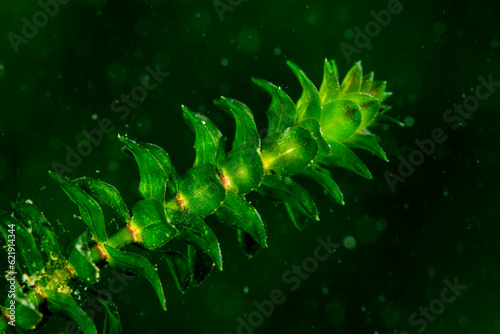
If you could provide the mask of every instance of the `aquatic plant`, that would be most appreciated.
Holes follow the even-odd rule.
[[[255,208],[245,199],[245,195],[254,191],[273,201],[283,202],[293,224],[301,231],[309,222],[319,221],[318,210],[312,197],[305,188],[293,180],[293,176],[300,174],[320,184],[337,203],[344,204],[342,192],[332,178],[329,168],[342,167],[368,179],[373,178],[367,167],[351,149],[364,149],[387,161],[386,154],[379,144],[380,138],[370,131],[375,126],[387,124],[403,125],[397,120],[385,114],[391,108],[383,102],[392,94],[386,91],[386,81],[375,81],[373,72],[363,76],[360,62],[356,63],[340,83],[335,61],[325,60],[323,79],[319,91],[299,67],[291,62],[287,62],[302,86],[302,94],[296,103],[279,87],[263,79],[251,79],[271,96],[266,137],[262,139],[256,126],[252,112],[243,102],[230,98],[222,97],[214,103],[236,120],[236,133],[230,149],[226,150],[224,136],[209,118],[182,106],[183,117],[195,134],[195,159],[193,167],[181,174],[174,167],[167,153],[155,144],[138,142],[124,136],[117,137],[137,163],[140,176],[139,191],[142,198],[128,209],[117,188],[91,176],[71,180],[54,172],[48,172],[78,208],[81,220],[88,230],[77,237],[68,249],[62,249],[55,230],[42,212],[30,200],[12,203],[13,213],[0,211],[0,230],[5,238],[8,264],[6,279],[10,282],[7,299],[0,318],[0,329],[3,333],[15,323],[18,333],[38,329],[54,314],[60,314],[76,322],[85,334],[97,333],[96,323],[80,307],[78,302],[94,294],[106,312],[102,333],[117,333],[122,330],[117,307],[92,286],[100,280],[100,270],[106,266],[144,277],[150,282],[158,297],[161,307],[166,311],[166,302],[161,281],[155,266],[145,257],[124,246],[132,244],[155,253],[157,261],[166,261],[180,292],[203,282],[214,266],[222,271],[222,256],[216,235],[204,221],[205,216],[214,215],[221,223],[237,230],[238,241],[245,255],[252,257],[267,246],[267,231],[265,222]],[[109,235],[110,223],[113,219],[121,225],[116,233]],[[109,207],[112,217],[104,217],[102,206]],[[180,250],[171,247],[173,240],[184,246]]]

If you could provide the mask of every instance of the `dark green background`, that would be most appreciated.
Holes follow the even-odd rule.
[[[288,220],[283,207],[250,196],[269,226],[269,248],[250,261],[239,252],[234,231],[207,220],[220,239],[224,261],[224,272],[214,272],[202,286],[182,295],[176,289],[164,263],[158,265],[166,290],[169,310],[163,313],[152,289],[144,279],[136,279],[113,299],[119,306],[126,333],[237,333],[237,318],[257,310],[251,302],[266,300],[273,289],[282,289],[287,297],[254,333],[418,333],[407,317],[440,296],[446,278],[468,287],[427,329],[424,333],[500,333],[498,221],[498,173],[500,89],[485,100],[460,129],[454,130],[442,118],[446,110],[473,93],[479,75],[500,81],[498,9],[494,10],[494,1],[463,5],[450,1],[410,1],[402,1],[403,10],[352,60],[362,60],[365,73],[374,69],[377,79],[387,80],[393,116],[414,124],[401,129],[379,130],[390,160],[388,164],[364,152],[359,153],[375,177],[370,182],[341,169],[332,173],[344,192],[347,204],[343,207],[331,202],[317,186],[309,186],[321,212],[321,222],[299,233]],[[369,11],[386,9],[388,1],[246,1],[236,6],[220,20],[211,1],[178,0],[132,1],[99,0],[69,1],[16,55],[7,38],[9,31],[20,35],[24,16],[30,19],[41,9],[35,1],[3,0],[0,5],[0,207],[6,211],[16,198],[33,200],[55,222],[61,223],[61,243],[66,244],[84,228],[73,216],[78,210],[46,174],[54,161],[64,162],[67,144],[75,149],[83,130],[97,128],[99,119],[110,118],[116,128],[68,177],[93,176],[117,186],[130,206],[137,198],[138,175],[134,162],[122,153],[116,135],[120,132],[140,141],[157,143],[168,151],[180,172],[190,167],[194,158],[193,137],[181,117],[180,104],[207,113],[231,140],[234,130],[233,121],[215,107],[211,101],[222,94],[246,102],[254,112],[260,130],[265,128],[268,97],[249,80],[252,76],[265,78],[279,85],[296,100],[300,94],[300,86],[284,62],[289,59],[298,64],[319,87],[324,57],[336,59],[342,76],[350,67],[339,46],[341,42],[351,43],[353,27],[364,28],[372,19]],[[442,128],[449,138],[402,184],[392,193],[383,176],[386,171],[397,172],[399,154],[406,158],[416,147],[413,140],[429,138],[434,128]],[[171,75],[146,98],[132,125],[135,111],[122,121],[110,109],[111,102],[140,83],[146,67],[158,64]],[[319,236],[342,243],[348,235],[358,240],[355,249],[341,247],[294,291],[280,279],[284,272],[313,254]],[[39,333],[60,333],[66,321],[53,319]],[[101,328],[101,314],[96,319]]]

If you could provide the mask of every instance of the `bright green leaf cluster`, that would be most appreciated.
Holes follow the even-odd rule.
[[[267,113],[269,124],[268,136],[264,138],[261,153],[263,164],[267,174],[260,192],[266,194],[281,194],[279,200],[284,202],[291,219],[299,229],[307,222],[317,220],[317,217],[307,213],[301,205],[309,201],[310,196],[305,189],[300,191],[301,197],[298,201],[284,191],[287,178],[297,174],[304,175],[319,184],[340,204],[344,204],[343,195],[327,168],[340,167],[348,169],[368,179],[373,177],[366,166],[351,148],[363,149],[388,161],[385,153],[379,144],[380,138],[370,131],[371,127],[382,124],[390,124],[402,126],[401,122],[384,114],[390,108],[382,102],[392,94],[385,91],[386,81],[375,81],[373,71],[363,77],[361,63],[357,62],[349,71],[345,78],[340,82],[335,61],[325,60],[323,79],[319,91],[302,70],[292,62],[287,63],[298,79],[302,87],[302,93],[296,104],[278,87],[262,79],[252,80],[271,95],[271,103]],[[275,179],[270,179],[270,174],[285,177],[279,182]]]

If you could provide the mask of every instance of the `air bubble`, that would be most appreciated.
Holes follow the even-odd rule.
[[[415,124],[415,121],[413,117],[409,116],[405,117],[404,121],[403,121],[406,126],[411,127]]]
[[[355,248],[357,243],[355,238],[352,236],[346,236],[343,240],[344,247],[346,247],[348,249],[353,249]]]

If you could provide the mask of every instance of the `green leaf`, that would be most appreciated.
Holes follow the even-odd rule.
[[[118,269],[122,269],[147,279],[155,290],[163,309],[166,310],[166,302],[162,285],[155,267],[144,257],[138,254],[118,250],[105,243],[105,248],[109,255],[107,259],[111,267]]]
[[[71,200],[78,206],[80,214],[84,223],[88,226],[93,235],[99,242],[103,242],[107,241],[107,236],[103,214],[100,206],[94,199],[83,190],[79,188],[76,184],[65,177],[57,174],[51,171],[49,171],[50,176],[59,183],[59,184]]]
[[[130,217],[128,209],[119,192],[116,188],[111,185],[96,179],[89,177],[84,177],[73,180],[75,183],[97,201],[98,203],[106,205],[112,208],[113,210],[120,218],[123,223],[127,223],[130,221]]]
[[[339,99],[340,87],[338,79],[337,67],[333,59],[331,64],[326,58],[324,64],[323,80],[321,84],[319,94],[320,100],[322,105],[325,105],[329,103]]]
[[[43,315],[37,310],[35,306],[25,299],[16,301],[16,325],[24,330],[32,330],[42,321]]]
[[[213,165],[209,164],[205,164],[190,169],[185,173],[184,177],[179,186],[179,197],[188,211],[198,216],[205,217],[213,213],[222,203],[225,197],[225,190],[216,173]]]
[[[236,132],[232,147],[233,150],[243,145],[249,143],[253,143],[256,147],[260,147],[260,136],[257,130],[253,115],[249,108],[243,103],[234,99],[222,97],[214,102],[218,107],[232,115],[236,121]]]
[[[213,261],[219,270],[222,270],[222,257],[219,243],[216,236],[207,224],[203,220],[202,218],[188,212],[173,210],[168,210],[168,214],[175,225],[179,232],[176,238],[180,242],[194,245],[203,250]]]
[[[255,240],[251,235],[243,231],[238,229],[237,232],[237,239],[241,250],[244,254],[246,256],[250,259],[256,256],[260,251],[260,250],[264,248],[258,243]]]
[[[353,66],[346,75],[342,82],[340,87],[340,91],[341,95],[351,94],[359,92],[361,88],[362,78],[362,70],[361,61],[357,61]]]
[[[229,152],[225,157],[221,165],[221,171],[223,176],[227,182],[226,188],[227,188],[239,194],[245,194],[250,192],[261,184],[264,178],[264,169],[260,155],[254,145],[249,143]]]
[[[61,314],[67,318],[76,322],[84,334],[98,334],[94,323],[92,319],[81,309],[79,307],[71,295],[66,293],[50,290],[44,290],[47,302],[47,306],[50,312],[57,314]]]
[[[342,205],[346,204],[343,199],[343,195],[338,186],[334,181],[331,175],[330,171],[315,164],[308,167],[303,173],[306,176],[310,178],[323,187],[327,193],[329,193],[335,201]]]
[[[385,92],[384,90],[384,93],[378,96],[381,96],[380,99],[381,102],[386,100],[388,98],[394,94],[391,92]]]
[[[329,139],[331,139],[342,141],[354,133],[361,123],[362,117],[360,108],[356,103],[346,100],[339,100],[325,105],[321,122],[321,128],[323,135],[329,144]]]
[[[296,110],[295,105],[291,98],[279,87],[265,80],[261,79],[252,78],[252,81],[271,95],[272,100],[269,109],[267,110],[268,124],[267,135],[270,135],[274,133],[285,129],[285,128],[293,126],[296,118]]]
[[[272,175],[266,175],[265,179],[260,188],[258,189],[273,200],[282,201],[294,207],[313,221],[318,221],[319,219],[318,211],[314,200],[304,187],[295,182],[291,178]]]
[[[382,104],[381,104],[379,112],[379,116],[380,115],[385,113],[391,109],[392,109],[392,107],[388,105]]]
[[[103,292],[99,292],[96,298],[103,306],[105,310],[105,316],[103,328],[103,334],[118,334],[122,333],[122,326],[117,305],[111,301],[111,297],[106,295],[108,300],[98,297],[103,294]]]
[[[180,182],[180,176],[173,165],[169,156],[167,152],[160,147],[154,144],[148,143],[141,144],[154,156],[162,168],[166,176],[167,182],[167,190],[172,197],[178,192],[178,186]]]
[[[212,260],[203,252],[196,247],[197,246],[188,245],[188,262],[191,269],[192,275],[192,285],[197,286],[201,284],[209,275],[211,271],[214,264]]]
[[[342,97],[345,99],[351,101],[355,103],[360,107],[361,115],[361,124],[359,125],[359,129],[365,129],[373,119],[378,112],[380,107],[380,103],[378,99],[368,94],[364,93],[355,93],[357,94],[352,94]]]
[[[296,203],[292,202],[284,202],[285,207],[294,226],[300,231],[304,230],[307,226],[314,222],[315,220],[310,219],[307,215],[303,214],[299,207]]]
[[[226,139],[220,131],[216,126],[209,118],[204,115],[200,114],[196,114],[197,117],[204,122],[204,124],[211,134],[214,139],[216,146],[216,166],[219,166],[225,154],[225,143]]]
[[[360,92],[368,93],[371,89],[373,83],[374,77],[374,73],[373,71],[363,76]]]
[[[119,135],[118,139],[123,142],[129,151],[133,154],[138,166],[140,175],[139,192],[144,199],[149,199],[154,198],[158,200],[162,203],[164,202],[167,183],[168,179],[161,165],[152,153],[143,146],[133,141]]]
[[[192,126],[195,133],[195,148],[196,156],[194,166],[197,166],[205,164],[215,164],[217,151],[218,141],[211,133],[206,125],[206,121],[198,116],[201,115],[192,113],[186,106],[182,106],[183,112],[183,116],[185,120],[190,122]]]
[[[265,225],[256,209],[242,198],[230,191],[228,191],[224,202],[215,213],[216,218],[222,223],[228,226],[236,229],[240,229],[251,235],[262,247],[267,247],[266,234]]]
[[[91,285],[97,282],[99,278],[99,268],[95,266],[92,260],[92,256],[88,244],[88,238],[86,232],[77,238],[76,238],[71,249],[70,253],[69,262],[79,280],[86,283],[87,285]]]
[[[174,251],[170,251],[165,253],[164,257],[163,257],[166,261],[179,291],[184,294],[187,290],[193,278],[193,276],[188,260],[186,256],[178,252]]]
[[[399,127],[403,127],[406,125],[405,124],[398,120],[390,116],[383,114],[377,114],[374,120],[370,125],[394,125]]]
[[[167,219],[164,208],[157,199],[149,199],[147,200],[142,200],[135,203],[132,208],[133,217],[130,225],[136,232],[139,239],[139,243],[149,250],[153,250],[162,246],[176,236],[178,232],[177,230]]]
[[[324,138],[318,121],[314,119],[308,119],[300,122],[297,125],[305,128],[310,131],[316,141],[317,141],[319,149],[317,154],[314,160],[319,161],[330,153],[330,147]]]
[[[331,147],[331,154],[319,162],[328,167],[339,167],[348,169],[361,176],[367,179],[372,179],[372,175],[366,166],[362,161],[355,153],[342,143],[333,140],[329,142]]]
[[[389,92],[385,92],[386,87],[387,85],[387,81],[376,81],[374,80],[371,85],[370,89],[367,93],[379,99],[380,103],[381,103],[390,96],[393,94]]]
[[[16,279],[15,286],[15,323],[18,328],[22,328],[24,330],[32,330],[41,322],[43,318],[43,314],[38,311],[36,306],[29,300],[19,284]],[[13,298],[8,298],[5,305],[9,305],[11,299]],[[0,306],[0,313],[2,310]]]
[[[14,247],[15,257],[15,266],[20,273],[27,273],[30,277],[36,274],[44,268],[44,261],[42,255],[38,249],[33,236],[24,224],[5,212],[0,210],[0,231],[4,236],[7,248],[6,251],[11,252],[8,247]],[[12,236],[16,236],[13,240]]]
[[[291,61],[287,61],[287,64],[291,69],[294,73],[298,79],[303,89],[302,94],[298,101],[296,106],[297,114],[296,122],[305,119],[313,118],[314,119],[321,120],[321,105],[319,95],[317,90],[313,83],[312,83],[301,69]]]
[[[267,137],[263,140],[261,158],[266,171],[271,171],[279,175],[290,176],[298,173],[307,167],[316,157],[318,150],[318,144],[309,130],[302,127],[291,127]]]
[[[42,252],[46,254],[45,259],[48,260],[55,258],[64,259],[55,233],[50,222],[46,219],[41,210],[31,203],[31,201],[24,202],[20,202],[12,203],[12,206],[18,216],[26,223],[28,228],[31,228],[32,234],[37,241]]]
[[[379,140],[377,136],[367,131],[363,133],[356,133],[349,137],[344,143],[349,147],[359,148],[370,152],[375,155],[379,157],[383,160],[387,162],[389,161],[382,147],[378,144]]]

